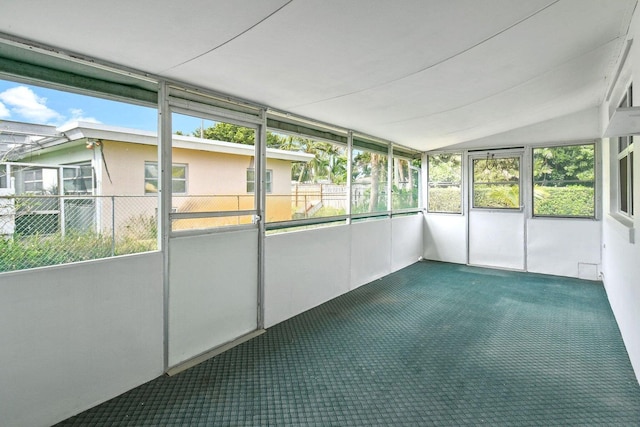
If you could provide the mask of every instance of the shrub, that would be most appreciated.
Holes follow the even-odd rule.
[[[110,233],[99,234],[91,231],[68,231],[64,236],[59,233],[48,234],[36,233],[32,235],[24,236],[17,234],[12,238],[5,239],[0,238],[0,272],[10,271],[75,262],[109,257],[116,255],[121,255],[151,251],[157,249],[157,229],[155,217],[141,215],[130,218],[124,225],[119,228],[114,243]]]
[[[575,186],[557,187],[534,187],[541,189],[542,197],[537,197],[534,201],[534,214],[544,216],[568,216],[593,217],[595,213],[594,193],[594,189],[589,187]]]
[[[428,207],[430,212],[453,212],[457,213],[461,212],[461,191],[459,187],[433,187],[429,189]]]

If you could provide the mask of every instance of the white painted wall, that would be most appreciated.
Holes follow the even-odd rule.
[[[350,289],[354,289],[381,277],[385,276],[391,272],[391,220],[387,219],[381,220],[372,220],[354,223],[350,227],[351,237],[352,235],[351,244]]]
[[[466,216],[455,214],[435,214],[425,213],[424,218],[424,249],[423,258],[431,260],[463,264],[467,264],[467,247]]]
[[[520,212],[502,212],[495,210],[474,210],[469,213],[469,263],[473,265],[523,270],[525,266],[524,245],[524,214]]]
[[[603,257],[602,261],[603,279],[609,300],[618,324],[630,359],[639,382],[640,382],[640,247],[638,243],[633,244],[629,242],[629,229],[610,217],[606,217],[603,226]],[[640,180],[636,180],[636,186],[640,186]],[[636,227],[640,226],[636,218]],[[640,167],[636,161],[635,168]]]
[[[265,243],[265,326],[269,327],[323,303],[371,281],[416,262],[422,253],[422,214],[361,222],[353,224],[268,235]],[[394,248],[399,251],[392,257],[391,252]]]
[[[640,383],[640,243],[640,235],[636,232],[640,227],[639,215],[629,224],[625,224],[610,214],[611,209],[609,204],[611,171],[609,163],[609,139],[603,139],[603,167],[604,219],[602,223],[602,270],[603,280],[609,301],[617,321],[631,362]],[[640,209],[640,174],[635,173],[634,187],[635,210]],[[640,171],[640,156],[635,156],[634,163],[634,171]],[[630,241],[635,238],[636,244]],[[612,142],[617,145],[617,140]]]
[[[527,220],[527,270],[531,272],[579,278],[590,280],[599,280],[601,231],[601,225],[599,221],[592,220],[537,218]]]
[[[423,244],[422,233],[424,221],[424,217],[421,213],[420,215],[412,215],[393,218],[391,222],[391,270],[395,271],[417,262],[423,251]]]
[[[616,163],[617,159],[611,159],[611,144],[616,148],[617,140],[603,139],[602,153],[603,177],[602,265],[603,279],[609,300],[626,346],[628,354],[640,383],[640,235],[640,173],[640,158],[637,146],[640,142],[640,138],[635,136],[634,183],[635,218],[624,221],[612,214],[611,201],[612,180],[617,180],[616,171],[611,169],[611,163]],[[619,103],[620,99],[630,82],[634,82],[634,105],[638,107],[638,83],[640,79],[640,18],[640,11],[636,9],[627,37],[634,40],[627,59],[622,65],[619,76],[615,83],[609,102],[605,101],[601,108],[601,124],[603,130],[607,128],[610,114]]]
[[[340,225],[268,235],[265,242],[265,326],[269,327],[325,302],[350,290],[350,256],[351,240],[350,225]]]
[[[163,370],[163,312],[162,255],[156,252],[52,267],[5,273],[0,276],[0,425],[13,427],[50,425],[116,396],[162,374]]]
[[[174,366],[257,329],[257,298],[258,293],[257,258],[258,229],[247,230],[180,237],[170,239],[169,252],[169,367]]]

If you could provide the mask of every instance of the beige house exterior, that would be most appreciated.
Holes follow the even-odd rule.
[[[148,172],[157,168],[158,151],[156,134],[152,132],[121,128],[100,124],[79,122],[57,129],[60,134],[60,138],[49,138],[39,145],[39,149],[27,153],[20,161],[34,164],[55,166],[70,165],[84,165],[93,167],[93,176],[84,195],[101,196],[96,199],[99,205],[103,199],[106,205],[95,209],[104,219],[110,215],[106,210],[117,208],[106,207],[109,196],[117,197],[119,202],[118,211],[111,214],[120,227],[135,218],[154,216],[157,208],[157,173],[154,177]],[[180,172],[175,179],[178,189],[173,191],[172,205],[174,212],[210,212],[252,210],[255,205],[253,186],[254,146],[218,141],[182,135],[173,135],[172,164]],[[307,162],[314,157],[309,154],[267,148],[267,221],[284,221],[292,219],[291,186],[291,162]],[[196,228],[251,223],[251,216],[231,216],[227,217],[181,220],[173,224],[173,229]]]

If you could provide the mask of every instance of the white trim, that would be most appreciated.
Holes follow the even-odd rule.
[[[43,149],[61,149],[65,143],[86,138],[107,140],[156,146],[158,140],[156,132],[84,122],[76,122],[58,129],[67,138],[54,140],[43,145]],[[247,156],[255,156],[255,146],[181,135],[172,135],[173,148],[180,148],[210,152],[215,152]],[[311,154],[268,148],[266,152],[267,158],[294,161],[308,162],[315,157]]]

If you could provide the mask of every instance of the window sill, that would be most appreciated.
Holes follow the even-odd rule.
[[[608,216],[616,221],[621,225],[627,228],[634,228],[634,222],[632,218],[628,217],[629,216],[622,215],[616,212],[612,212],[608,214]]]
[[[618,232],[622,235],[626,235],[630,244],[635,244],[635,230],[634,223],[633,219],[625,216],[618,213],[609,213],[606,217],[610,218],[612,223],[617,225]]]

